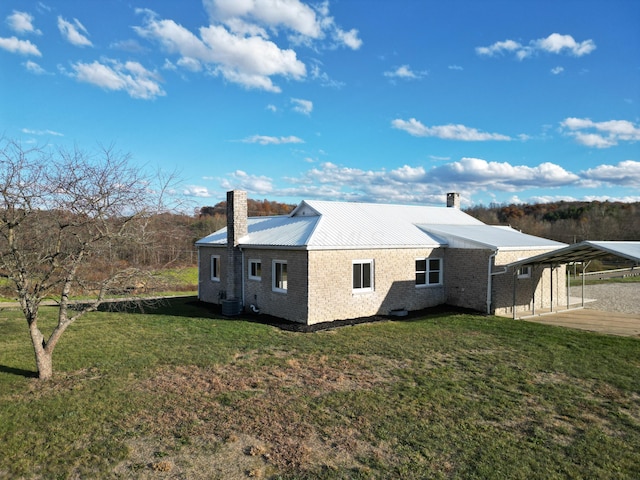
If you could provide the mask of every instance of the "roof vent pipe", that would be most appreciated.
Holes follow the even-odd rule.
[[[452,193],[447,193],[447,207],[460,209],[460,194],[455,192],[450,192]]]

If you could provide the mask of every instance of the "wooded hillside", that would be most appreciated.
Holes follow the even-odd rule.
[[[495,225],[509,225],[525,233],[543,237],[570,244],[587,240],[640,240],[640,203],[604,202],[594,201],[592,202],[560,202],[540,204],[523,204],[476,206],[463,210],[467,213],[488,224]]]

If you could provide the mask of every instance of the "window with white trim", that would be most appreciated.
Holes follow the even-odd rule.
[[[532,266],[528,265],[527,266],[523,266],[517,269],[517,277],[518,279],[522,279],[531,278],[531,267]]]
[[[442,262],[442,258],[421,258],[415,260],[415,278],[416,286],[431,286],[442,285],[443,273]]]
[[[250,259],[248,265],[248,270],[249,268],[248,275],[249,279],[254,280],[260,281],[261,279],[261,261],[259,260]]]
[[[219,282],[220,280],[220,256],[218,255],[211,255],[211,259],[210,263],[211,269],[211,280]]]
[[[288,285],[287,262],[282,260],[273,260],[272,277],[272,290],[275,292],[286,293]]]
[[[370,260],[354,260],[352,263],[352,284],[353,292],[370,292],[374,290],[374,267],[373,260],[369,259]]]

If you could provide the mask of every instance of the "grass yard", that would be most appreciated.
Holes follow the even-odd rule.
[[[34,363],[25,322],[18,311],[0,310],[0,478],[184,478],[369,479],[476,478],[545,479],[562,478],[635,479],[640,477],[640,339],[606,336],[499,318],[458,314],[434,314],[411,320],[380,322],[311,333],[293,333],[251,321],[221,319],[188,298],[145,313],[96,312],[71,326],[54,353],[55,379],[42,385],[33,376]]]

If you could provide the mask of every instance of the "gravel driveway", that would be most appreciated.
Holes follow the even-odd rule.
[[[586,303],[585,308],[605,311],[618,312],[632,314],[640,314],[640,283],[609,283],[603,284],[585,285],[585,299],[596,299],[596,301]],[[575,287],[571,287],[570,293],[572,297],[581,298],[582,287],[579,286]]]

